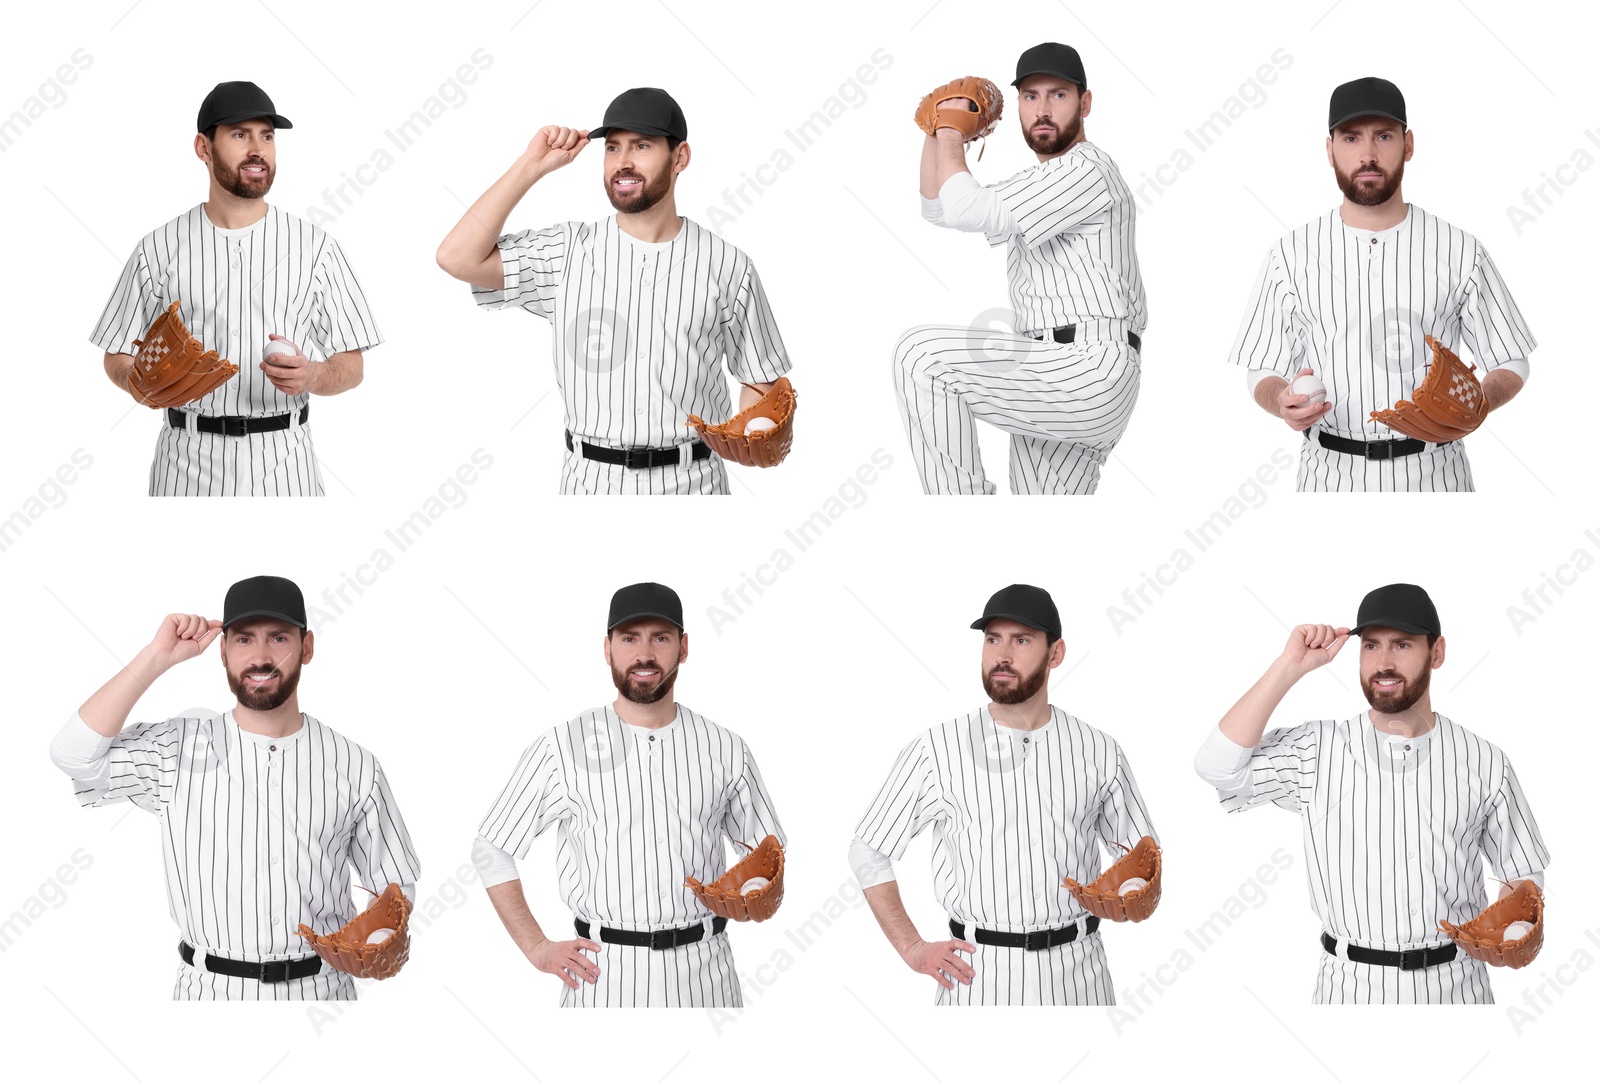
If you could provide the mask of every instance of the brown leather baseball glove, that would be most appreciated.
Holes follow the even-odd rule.
[[[685,882],[704,906],[714,914],[735,921],[763,921],[775,915],[783,899],[785,858],[783,848],[774,835],[769,835],[756,847],[752,848],[746,843],[735,841],[750,852],[711,884],[705,885],[690,876]],[[769,883],[746,891],[743,886],[755,877],[765,878]]]
[[[992,81],[976,76],[967,76],[952,81],[937,88],[922,99],[914,115],[917,126],[931,137],[940,128],[951,128],[961,132],[964,143],[985,137],[994,131],[1003,113],[1003,94]],[[952,98],[964,98],[969,104],[969,109],[939,108],[939,102]]]
[[[1468,955],[1491,965],[1519,968],[1530,964],[1542,948],[1544,936],[1543,916],[1544,905],[1541,893],[1532,881],[1522,880],[1511,893],[1491,904],[1470,921],[1457,925],[1441,920],[1438,926]],[[1515,921],[1526,921],[1534,927],[1520,938],[1504,940],[1506,928]]]
[[[1487,401],[1473,366],[1469,366],[1432,336],[1425,336],[1425,341],[1432,348],[1433,356],[1423,381],[1414,391],[1410,400],[1398,400],[1391,409],[1371,412],[1370,416],[1396,432],[1429,443],[1445,443],[1463,438],[1481,425],[1487,414]]]
[[[1121,847],[1127,852],[1089,885],[1082,885],[1069,877],[1064,879],[1062,884],[1087,911],[1103,920],[1140,922],[1151,916],[1159,904],[1161,892],[1161,851],[1151,836],[1143,836],[1132,849]],[[1148,884],[1125,892],[1120,891],[1123,884],[1134,877],[1144,878]]]
[[[791,450],[796,399],[795,391],[787,377],[780,377],[760,400],[720,425],[712,425],[691,414],[687,419],[703,441],[720,457],[746,466],[771,467],[781,463]],[[747,432],[751,422],[759,417],[771,422],[771,426]]]
[[[189,331],[179,315],[180,302],[174,301],[152,324],[142,339],[133,342],[137,350],[129,377],[129,391],[136,400],[153,408],[177,407],[196,400],[214,391],[238,372],[238,366],[220,357],[215,350],[208,350]]]
[[[410,947],[408,920],[413,905],[396,883],[390,883],[369,907],[336,932],[325,935],[318,934],[302,923],[297,931],[329,966],[357,977],[383,979],[398,973],[408,960]],[[389,930],[391,935],[377,942],[369,942],[372,935],[382,930]]]

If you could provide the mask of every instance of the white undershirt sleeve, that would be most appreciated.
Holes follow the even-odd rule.
[[[50,755],[53,763],[71,779],[102,785],[108,780],[111,766],[109,752],[114,740],[97,732],[75,712],[51,742]]]
[[[878,850],[858,837],[852,840],[849,850],[849,858],[850,866],[863,889],[896,880],[890,856]]]
[[[1276,376],[1282,378],[1281,374],[1268,369],[1249,369],[1246,374],[1248,390],[1253,398],[1260,381],[1270,376]]]
[[[474,840],[472,848],[472,861],[479,873],[481,882],[485,888],[520,878],[520,874],[512,854],[495,845],[480,834]]]
[[[995,190],[981,186],[969,172],[957,172],[945,181],[940,190],[938,201],[944,214],[940,225],[961,231],[983,233],[992,236],[1007,236],[1019,232],[1019,227]]]
[[[922,217],[932,224],[939,225],[943,224],[943,210],[941,201],[936,197],[932,199],[923,198],[919,196],[920,200]]]
[[[1499,371],[1504,370],[1516,373],[1522,380],[1525,385],[1529,378],[1530,366],[1527,358],[1516,358],[1501,363],[1492,371]]]
[[[1254,750],[1239,745],[1222,733],[1219,727],[1213,727],[1195,757],[1194,764],[1197,775],[1223,793],[1234,793],[1248,787],[1247,765]]]

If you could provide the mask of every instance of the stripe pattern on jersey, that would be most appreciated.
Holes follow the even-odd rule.
[[[1477,365],[1479,378],[1509,361],[1529,356],[1537,343],[1485,247],[1471,235],[1411,203],[1405,220],[1387,231],[1363,231],[1345,225],[1338,208],[1288,233],[1271,247],[1259,273],[1229,361],[1246,368],[1268,370],[1288,379],[1309,367],[1325,384],[1332,407],[1318,427],[1351,440],[1389,440],[1397,435],[1369,415],[1410,397],[1424,376],[1432,355],[1423,338],[1428,334]],[[1313,443],[1302,456],[1301,485],[1348,490],[1379,490],[1400,485],[1431,491],[1471,489],[1459,446],[1435,461],[1372,461],[1326,451]]]
[[[1544,871],[1549,855],[1510,761],[1498,747],[1436,713],[1436,727],[1418,738],[1398,738],[1377,732],[1365,712],[1342,722],[1324,720],[1268,731],[1247,760],[1247,781],[1240,791],[1218,793],[1230,813],[1270,803],[1301,816],[1311,904],[1328,934],[1359,946],[1398,952],[1448,943],[1437,922],[1466,923],[1487,905],[1482,863],[1498,879],[1513,881]],[[1391,968],[1355,964],[1321,965],[1317,997],[1343,1003],[1431,1002],[1428,996],[1461,997],[1472,1003],[1490,1003],[1484,964],[1462,955],[1447,973],[1418,972],[1397,989]]]
[[[201,204],[144,237],[130,256],[92,333],[91,342],[109,353],[133,353],[133,342],[170,303],[180,301],[180,316],[197,339],[240,367],[237,375],[185,409],[201,415],[262,417],[296,413],[310,399],[308,392],[289,397],[276,389],[258,366],[270,333],[291,339],[314,362],[345,351],[370,349],[383,341],[363,292],[340,246],[325,231],[272,205],[262,220],[242,229],[225,230],[212,226]],[[312,455],[308,430],[295,439],[241,438],[196,434],[182,439],[168,431],[162,433],[151,478],[151,495],[314,495],[315,466],[294,461]],[[228,441],[252,439],[258,446],[236,456]],[[261,469],[258,464],[276,459],[286,465],[280,469]]]
[[[638,241],[619,229],[615,216],[594,223],[566,222],[504,235],[499,240],[505,278],[501,290],[472,289],[478,306],[495,309],[515,306],[551,321],[554,333],[554,363],[567,431],[588,442],[610,447],[670,447],[694,438],[688,414],[720,422],[734,413],[724,370],[742,383],[771,383],[792,368],[755,264],[743,252],[686,217],[676,238],[656,244]]]
[[[981,420],[1011,434],[1009,482],[1013,492],[1031,494],[1091,494],[1097,489],[1102,467],[1128,424],[1139,392],[1140,356],[1126,344],[1126,323],[1082,324],[1077,340],[1067,345],[974,327],[921,326],[905,333],[897,344],[893,361],[896,396],[924,493],[991,494],[997,490],[983,469],[976,425]]]
[[[1133,332],[1143,335],[1148,319],[1144,287],[1135,250],[1136,204],[1112,157],[1096,145],[1084,140],[1062,155],[1022,171],[992,187],[1020,230],[1013,235],[988,235],[990,246],[1007,245],[1007,278],[1018,332],[1025,333],[1096,321],[1125,321]]]
[[[1061,885],[1064,876],[1090,883],[1104,870],[1104,852],[1156,834],[1124,754],[1112,737],[1053,706],[1049,724],[1031,732],[998,726],[986,708],[927,730],[906,746],[857,827],[858,839],[898,861],[913,837],[931,830],[934,891],[948,914],[965,925],[1016,933],[1059,927],[1089,916]],[[1014,1003],[1012,995],[1059,997],[1047,1003],[1113,1003],[1098,932],[1050,952],[1048,960],[1023,961],[1021,949],[994,950],[974,957],[1004,971],[980,974],[960,996],[963,1003]],[[1065,962],[1091,956],[1095,972],[1077,976],[1065,974]],[[1034,968],[1046,963],[1064,968],[1046,982]]]
[[[560,893],[574,914],[591,924],[636,931],[687,926],[713,916],[684,884],[688,876],[709,884],[727,870],[729,838],[755,845],[768,834],[786,839],[751,751],[741,738],[679,703],[673,723],[655,730],[626,725],[610,706],[591,710],[538,736],[523,753],[511,777],[480,826],[479,835],[518,858],[525,857],[533,840],[554,825],[558,830],[556,865]],[[740,992],[720,945],[703,942],[699,949],[678,948],[672,988],[658,990],[648,970],[618,970],[591,1003],[634,1005],[738,1003]],[[632,953],[606,948],[620,968],[635,964],[665,966],[661,952]]]
[[[159,817],[170,912],[184,939],[198,948],[250,962],[302,958],[309,953],[296,930],[301,923],[321,932],[344,926],[359,910],[351,896],[352,866],[365,887],[380,892],[390,882],[413,884],[421,868],[382,767],[370,752],[306,714],[300,732],[267,744],[241,733],[230,712],[220,717],[186,717],[129,726],[110,744],[107,775],[101,780],[75,782],[77,798],[84,807],[127,801]],[[326,967],[317,976],[281,984],[227,978],[181,964],[174,996],[180,999],[354,999],[351,977]]]
[[[724,462],[717,454],[685,465],[677,464],[646,469],[637,469],[585,459],[576,452],[568,451],[563,459],[559,492],[563,495],[727,495],[730,491],[728,473]]]

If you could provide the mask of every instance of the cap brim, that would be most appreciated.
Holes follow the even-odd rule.
[[[246,120],[261,119],[267,119],[271,121],[275,129],[290,129],[294,126],[287,118],[274,114],[249,113],[221,118],[212,122],[213,125],[236,124]]]
[[[1441,634],[1408,621],[1384,618],[1370,620],[1364,624],[1352,626],[1349,633],[1353,636],[1358,636],[1368,627],[1381,627],[1390,628],[1413,635],[1428,635]]]
[[[1364,117],[1380,117],[1392,120],[1405,128],[1407,123],[1405,119],[1383,111],[1364,109],[1343,116],[1331,124],[1329,128],[1329,133],[1351,120]]]
[[[591,140],[604,137],[612,131],[630,131],[645,135],[650,135],[674,138],[673,133],[653,126],[619,125],[601,126],[589,130],[587,138]]]
[[[307,625],[288,615],[277,611],[255,610],[233,616],[225,623],[224,628],[229,627],[243,620],[263,617],[277,619],[304,630]]]
[[[1010,85],[1015,88],[1023,81],[1035,75],[1049,75],[1064,79],[1077,85],[1082,89],[1085,85],[1083,81],[1073,76],[1063,72],[1046,69],[1041,69],[1024,73],[1018,76]]]
[[[1009,613],[994,613],[983,616],[971,624],[970,628],[977,630],[984,630],[988,623],[997,619],[1004,619],[1011,620],[1024,626],[1047,634],[1051,634],[1049,629],[1038,627],[1031,618]]]
[[[652,611],[635,613],[621,617],[607,626],[608,632],[621,625],[633,621],[649,618],[664,620],[679,628],[680,632],[684,630],[684,626],[679,619],[670,615]]]

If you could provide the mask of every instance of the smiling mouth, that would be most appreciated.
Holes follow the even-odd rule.
[[[637,669],[630,671],[629,676],[644,679],[652,679],[660,676],[662,671],[655,669]]]
[[[240,172],[255,176],[265,176],[267,171],[265,166],[257,165],[246,165],[240,167]]]
[[[252,674],[246,675],[245,680],[250,683],[257,684],[263,684],[277,679],[277,673],[269,674]]]
[[[1382,689],[1391,690],[1399,687],[1403,685],[1403,680],[1399,678],[1374,678],[1373,682],[1375,686]]]

